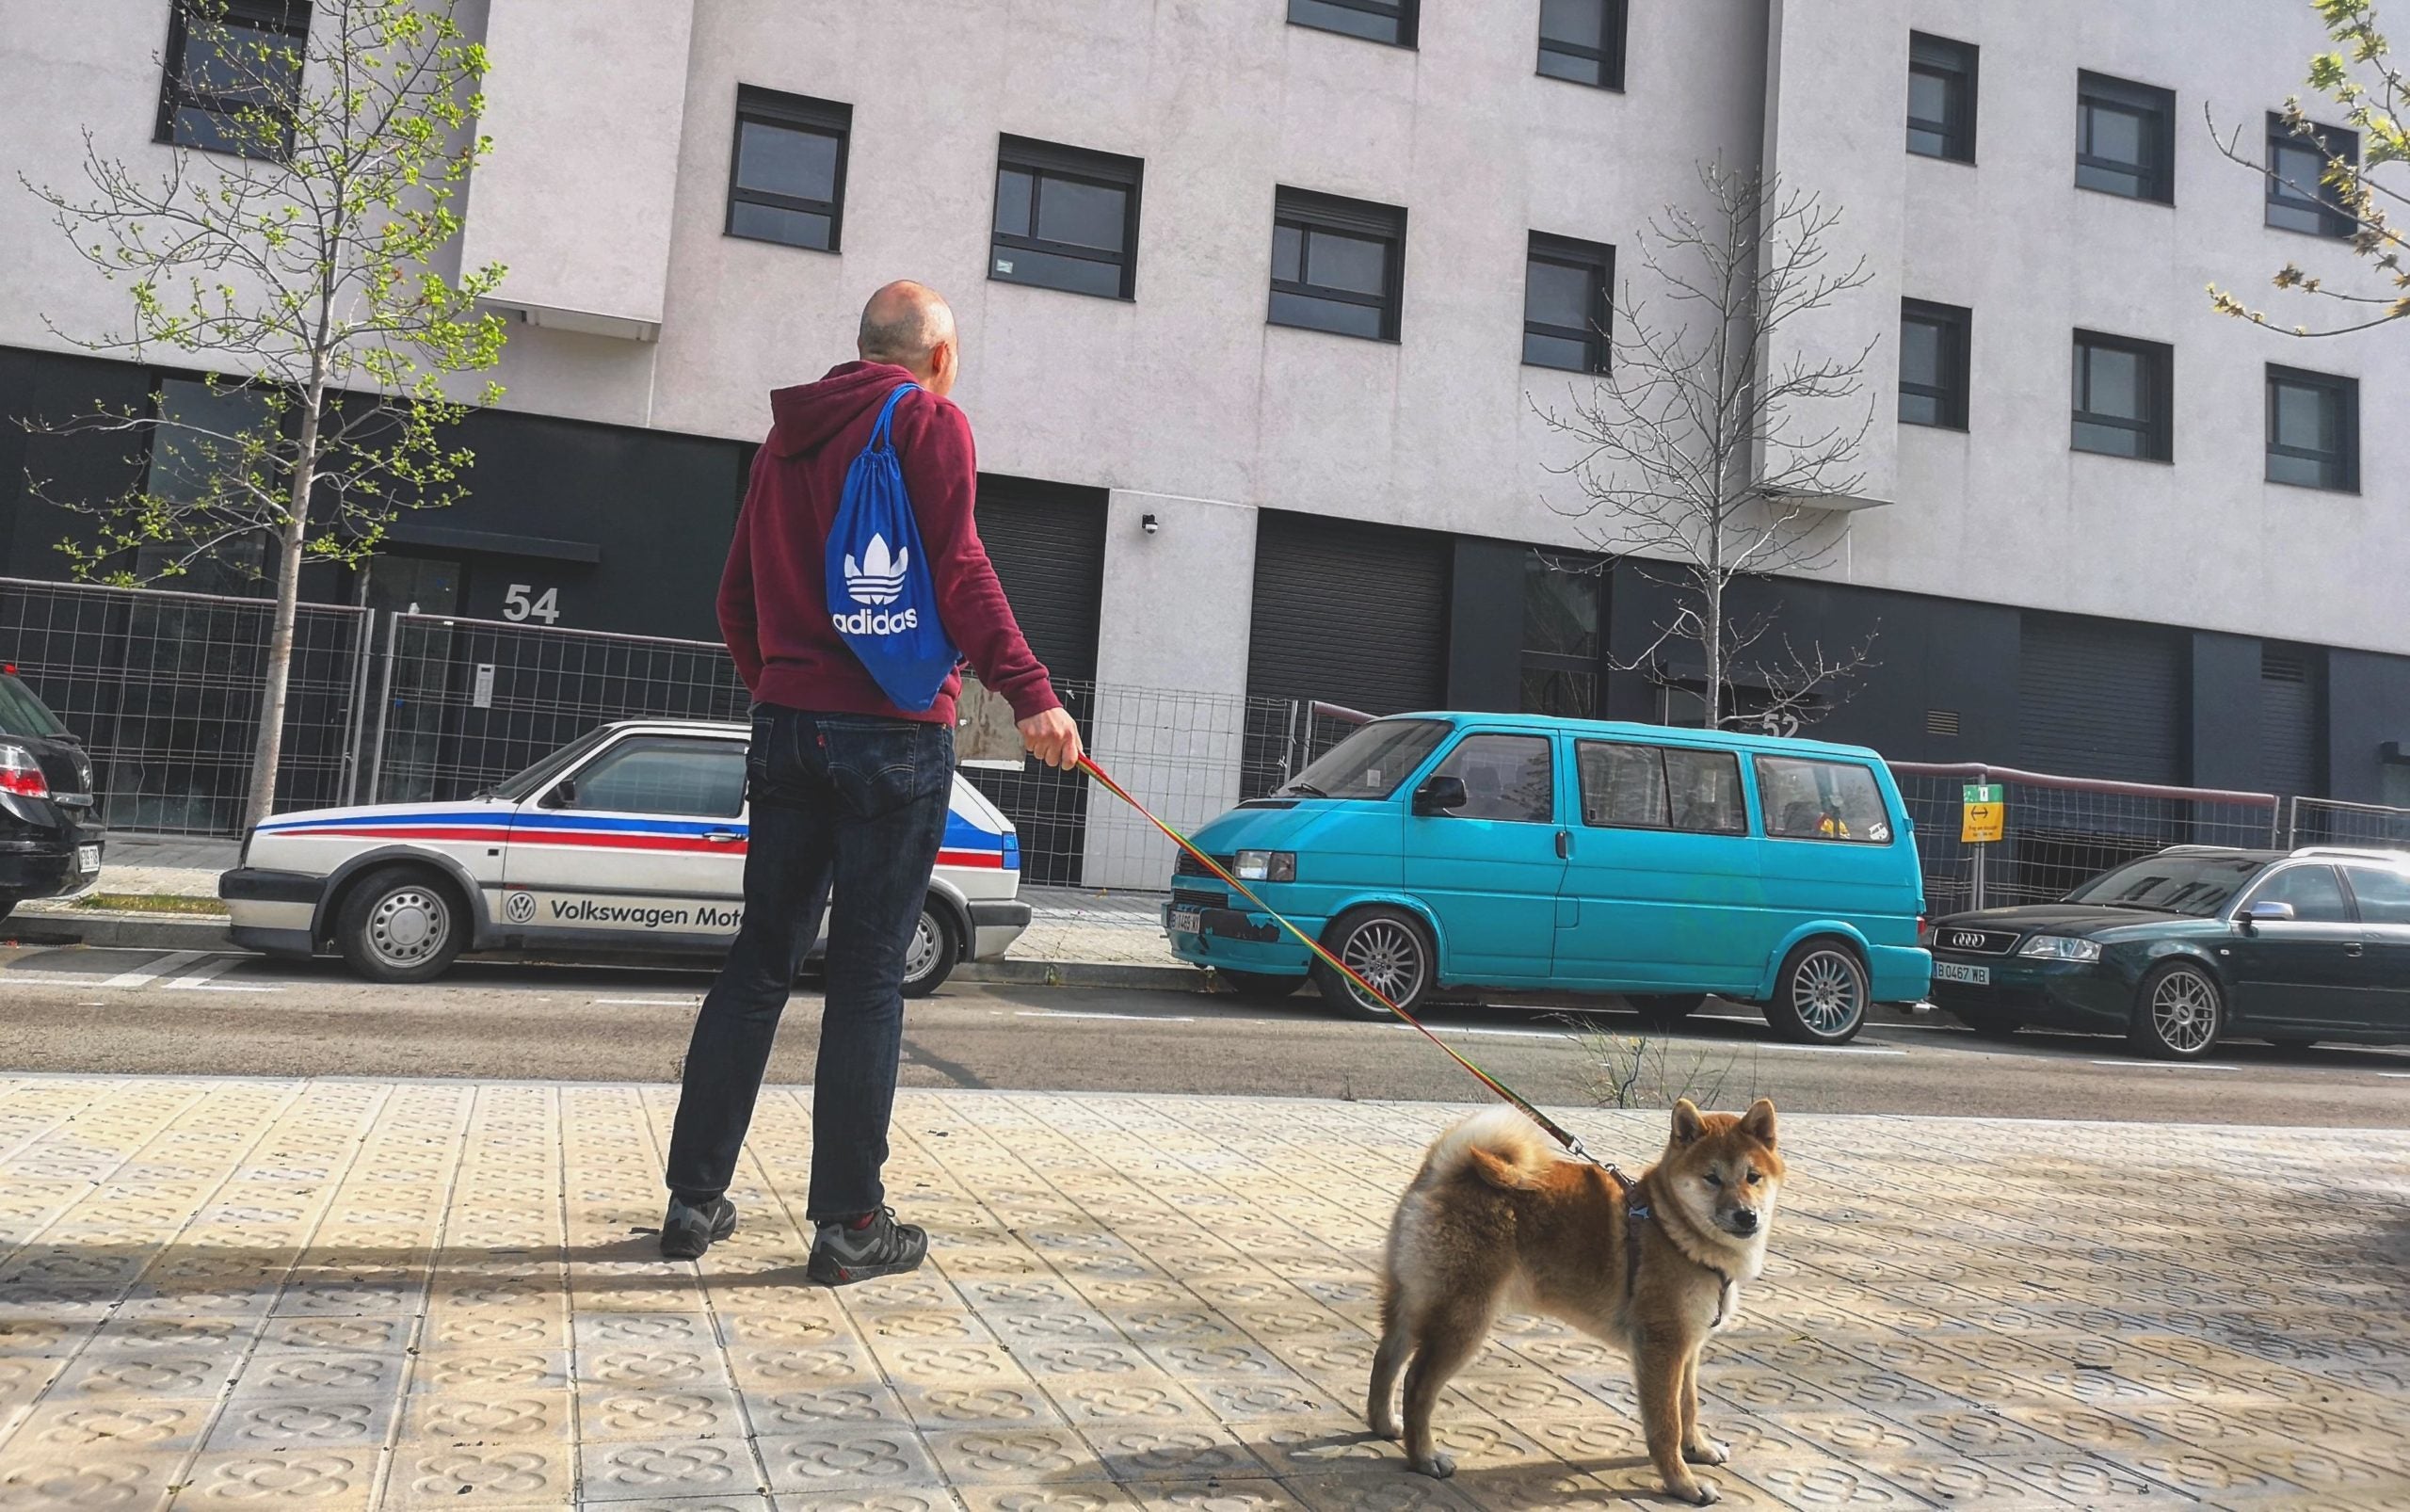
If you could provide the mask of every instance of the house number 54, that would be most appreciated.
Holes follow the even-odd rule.
[[[531,602],[532,585],[512,584],[507,587],[505,597],[505,618],[513,621],[524,621],[531,619],[539,619],[548,625],[555,624],[559,618],[556,587],[549,587]]]

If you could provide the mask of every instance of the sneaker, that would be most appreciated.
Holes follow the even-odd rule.
[[[733,1203],[723,1196],[700,1206],[693,1206],[673,1197],[662,1224],[659,1248],[665,1257],[684,1261],[699,1258],[714,1243],[728,1238],[737,1227],[737,1213]]]
[[[918,1269],[927,1253],[927,1235],[921,1227],[895,1222],[892,1209],[882,1209],[859,1227],[847,1222],[823,1223],[818,1228],[807,1268],[808,1278],[818,1284],[833,1287]]]

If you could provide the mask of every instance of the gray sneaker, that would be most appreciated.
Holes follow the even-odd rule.
[[[732,1202],[723,1196],[698,1208],[673,1197],[662,1224],[659,1244],[663,1256],[683,1261],[699,1258],[714,1243],[728,1238],[737,1227],[737,1213]]]
[[[844,1222],[819,1224],[807,1266],[807,1278],[819,1284],[834,1287],[918,1269],[926,1256],[928,1236],[921,1227],[895,1222],[892,1209],[882,1209],[859,1230]]]

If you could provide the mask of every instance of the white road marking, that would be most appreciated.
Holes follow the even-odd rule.
[[[1432,1025],[1433,1033],[1560,1040],[1569,1040],[1574,1037],[1570,1033],[1552,1031],[1466,1026]],[[1400,1028],[1410,1027],[1400,1024]]]
[[[651,1005],[694,1006],[699,1005],[701,1000],[699,996],[672,998],[665,997],[598,997],[590,1000],[592,1004],[621,1005]]]
[[[1026,1018],[1053,1018],[1178,1023],[1187,1023],[1197,1021],[1191,1017],[1066,1010],[1019,1010],[1015,1016]]]
[[[122,973],[98,984],[104,989],[139,989],[161,977],[180,971],[185,967],[212,954],[206,951],[179,951],[156,957],[144,967]]]
[[[169,980],[163,984],[163,989],[197,989],[215,978],[245,963],[249,957],[237,956],[221,957],[198,969]]]
[[[2410,1071],[2380,1071],[2376,1073],[2382,1077],[2400,1079],[2410,1079]]]
[[[1809,1045],[1767,1041],[1752,1047],[1780,1052],[1843,1054],[1869,1055],[1886,1055],[1904,1056],[1910,1054],[1904,1049],[1847,1045]]]
[[[2124,1069],[2136,1069],[2174,1070],[2240,1071],[2242,1068],[2232,1065],[2178,1062],[2141,1061],[2110,1058],[2091,1060],[2094,1065]]]

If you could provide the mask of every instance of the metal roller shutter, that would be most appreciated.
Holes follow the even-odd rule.
[[[979,481],[975,523],[1016,617],[1032,648],[1056,680],[1089,681],[1096,675],[1105,542],[1106,497],[1101,491],[1054,486],[1024,480],[983,475]]]
[[[2304,647],[2263,646],[2261,671],[2261,786],[2281,796],[2322,795],[2323,785],[2320,780],[2320,684],[2313,653]]]
[[[1329,700],[1376,715],[1440,707],[1445,698],[1451,543],[1444,535],[1267,510],[1259,521],[1248,676],[1249,694],[1262,698]]]
[[[2185,780],[2183,640],[2177,634],[2159,627],[2029,614],[2023,619],[2018,686],[2024,766],[2063,775],[2167,784]]]

